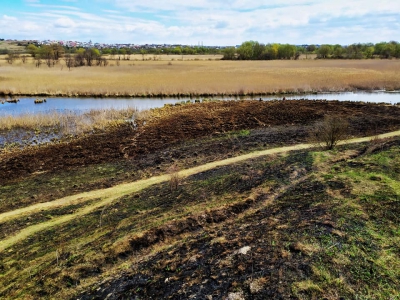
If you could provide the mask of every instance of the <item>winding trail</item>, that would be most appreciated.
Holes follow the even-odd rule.
[[[86,215],[101,207],[103,207],[117,199],[130,194],[137,192],[153,185],[162,183],[168,181],[170,176],[166,174],[128,183],[121,184],[110,188],[91,191],[78,194],[58,199],[53,201],[35,204],[27,207],[18,209],[0,214],[0,224],[37,212],[62,207],[68,205],[84,203],[95,199],[99,199],[99,201],[78,210],[73,214],[58,217],[48,221],[27,227],[18,232],[14,235],[0,241],[0,252],[1,252],[28,237],[45,229],[68,222],[78,217]],[[213,169],[217,167],[229,165],[250,159],[268,155],[288,152],[296,150],[308,149],[314,147],[314,144],[297,144],[299,145],[288,146],[258,151],[235,157],[209,163],[178,172],[180,177],[186,177]],[[367,142],[376,137],[384,138],[400,136],[400,130],[376,136],[372,136],[347,140],[340,143],[342,145],[356,143]]]

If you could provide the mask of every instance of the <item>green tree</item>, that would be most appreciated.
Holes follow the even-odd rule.
[[[94,48],[89,48],[84,51],[84,57],[87,66],[92,66],[95,59],[96,60],[99,56],[100,58],[100,51],[98,49]]]
[[[265,52],[266,47],[265,46],[264,44],[261,44],[257,42],[254,42],[253,47],[253,55],[252,59],[257,60],[263,59],[263,55]]]
[[[33,57],[35,57],[37,54],[39,50],[38,51],[38,47],[37,47],[33,44],[29,44],[26,49],[27,49],[27,52]]]
[[[294,45],[286,44],[280,44],[278,50],[278,58],[281,59],[288,59],[295,58],[296,52],[296,48]]]
[[[344,51],[342,46],[338,44],[337,44],[333,46],[333,50],[332,54],[334,58],[338,59],[343,58],[343,55]]]
[[[223,49],[223,59],[226,60],[234,60],[236,57],[236,51],[235,47],[228,47]]]
[[[366,47],[363,52],[363,56],[366,58],[371,59],[369,58],[373,58],[373,55],[375,50],[373,46],[368,46],[370,47]]]
[[[112,54],[111,53],[111,49],[107,48],[103,48],[105,49],[102,49],[101,53],[104,55]]]
[[[318,57],[321,58],[328,58],[331,53],[332,53],[332,49],[330,45],[324,44],[325,45],[321,45],[317,51]]]
[[[313,45],[308,45],[306,48],[306,49],[308,53],[314,53],[316,49],[317,49],[315,45],[311,44]]]
[[[247,42],[243,42],[241,45],[237,50],[238,55],[240,60],[249,60],[253,58],[253,52],[254,48],[253,47],[256,42],[252,41],[245,41]]]
[[[181,55],[182,53],[182,48],[179,46],[178,46],[174,48],[172,52],[173,52],[173,54],[177,55]]]
[[[74,65],[75,67],[84,66],[85,64],[85,49],[81,48],[77,49],[76,50],[74,60]]]
[[[270,50],[270,55],[271,59],[276,59],[278,58],[279,48],[279,44],[275,44],[277,43],[273,44],[272,43]]]
[[[395,46],[394,53],[394,57],[399,58],[400,58],[400,45],[398,42]]]

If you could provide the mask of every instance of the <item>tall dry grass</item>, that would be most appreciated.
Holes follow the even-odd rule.
[[[117,126],[128,121],[130,122],[137,118],[141,113],[133,109],[115,110],[117,109],[110,109],[106,110],[92,110],[85,113],[76,113],[72,112],[66,113],[62,113],[54,111],[47,113],[24,114],[15,116],[8,115],[0,117],[0,127],[2,131],[9,131],[19,129],[30,131],[44,130],[45,129],[65,135],[72,134],[79,134],[96,130],[104,130],[111,126]]]
[[[138,60],[120,61],[119,67],[112,60],[108,67],[86,67],[74,68],[69,71],[62,60],[53,69],[43,65],[38,70],[31,61],[25,64],[19,61],[11,65],[0,59],[1,76],[0,81],[0,94],[29,95],[89,96],[160,96],[193,95],[236,95],[340,91],[382,89],[391,90],[400,88],[400,60],[310,60],[288,61],[240,61],[202,60],[172,60],[147,60],[143,61],[137,56]]]

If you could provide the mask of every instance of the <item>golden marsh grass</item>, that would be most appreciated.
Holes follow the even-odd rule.
[[[111,61],[107,67],[88,67],[72,68],[70,72],[62,59],[55,67],[49,68],[44,64],[39,68],[35,67],[31,60],[24,65],[20,60],[11,65],[5,63],[4,56],[0,61],[0,94],[7,95],[44,95],[75,96],[141,96],[234,95],[317,92],[383,89],[389,90],[400,89],[400,60],[309,60],[287,61],[224,61],[215,56],[195,56],[191,58],[184,56],[183,61],[179,60],[183,56],[163,56],[158,60],[141,60],[141,55],[131,56],[131,60],[121,60],[118,67],[116,61]],[[145,59],[151,59],[150,55]]]

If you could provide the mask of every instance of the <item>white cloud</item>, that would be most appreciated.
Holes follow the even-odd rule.
[[[75,27],[75,22],[71,19],[67,17],[62,17],[55,20],[55,22],[53,24],[54,27],[59,28],[71,28]]]
[[[43,39],[52,38],[59,39],[96,40],[100,42],[171,43],[181,43],[196,44],[200,41],[210,45],[220,44],[234,45],[250,39],[257,40],[264,43],[271,42],[294,43],[333,43],[374,42],[397,39],[400,28],[400,18],[397,14],[400,10],[400,1],[382,0],[378,2],[369,0],[278,0],[263,1],[257,0],[234,0],[230,2],[219,0],[169,0],[148,0],[144,1],[120,0],[93,0],[89,10],[86,2],[71,0],[54,1],[52,5],[44,5],[35,0],[25,1],[36,11],[13,16],[9,12],[0,19],[2,26],[0,33],[4,32],[12,38],[26,37]],[[57,5],[63,2],[69,5]],[[52,29],[49,33],[49,23]],[[29,26],[35,30],[29,30]]]
[[[10,16],[4,15],[3,16],[3,20],[6,21],[16,21],[17,19],[18,18]]]

